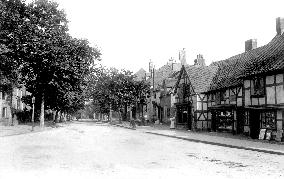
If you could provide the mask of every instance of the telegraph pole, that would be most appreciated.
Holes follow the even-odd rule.
[[[35,101],[35,97],[32,97],[32,131],[34,131],[34,107]]]

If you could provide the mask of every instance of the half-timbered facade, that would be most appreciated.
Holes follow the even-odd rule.
[[[215,131],[229,131],[235,133],[247,133],[253,138],[258,138],[260,130],[264,128],[275,132],[270,133],[281,138],[283,131],[283,111],[284,93],[283,89],[284,49],[284,40],[283,29],[278,31],[276,36],[268,44],[258,48],[256,46],[256,40],[253,39],[246,41],[246,51],[243,53],[232,57],[226,60],[215,62],[212,65],[218,66],[218,71],[213,81],[207,94],[208,98],[208,104],[211,115],[211,128]],[[277,17],[277,27],[284,27],[284,20]],[[282,26],[278,24],[282,22]]]
[[[205,93],[208,89],[211,83],[211,81],[217,70],[217,67],[213,66],[195,65],[187,65],[182,67],[179,75],[175,90],[176,96],[176,125],[181,125],[186,126],[189,130],[194,129],[208,129],[211,125],[209,120],[208,107],[208,102],[207,104],[208,99]]]

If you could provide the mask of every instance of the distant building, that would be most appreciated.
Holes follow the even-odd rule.
[[[11,93],[8,93],[2,90],[0,92],[0,115],[1,113],[0,120],[0,125],[11,125],[17,122],[13,120],[17,118],[14,118],[13,113],[15,113],[17,111],[22,111],[26,108],[31,108],[22,102],[22,97],[28,95],[29,93],[24,89],[26,88],[14,88]]]

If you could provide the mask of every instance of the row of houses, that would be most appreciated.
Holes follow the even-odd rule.
[[[276,27],[277,35],[267,44],[258,48],[256,39],[251,39],[245,42],[245,52],[231,57],[227,59],[214,62],[208,66],[205,65],[205,61],[202,55],[198,55],[194,61],[194,65],[187,65],[184,57],[180,54],[180,61],[178,64],[171,58],[167,64],[156,70],[149,64],[149,73],[146,72],[147,80],[152,86],[152,94],[144,108],[148,118],[162,122],[168,122],[170,118],[175,117],[176,126],[183,126],[190,130],[205,130],[223,132],[223,131],[230,132],[234,134],[244,134],[249,135],[253,138],[258,138],[261,128],[271,132],[271,136],[275,139],[279,141],[283,140],[284,116],[284,18],[276,18]]]
[[[14,88],[10,91],[11,90],[6,90],[0,89],[0,125],[12,125],[17,124],[18,121],[15,114],[19,111],[23,111],[26,108],[31,108],[24,103],[23,104],[22,97],[23,97],[29,94],[28,93],[25,89],[26,88]]]

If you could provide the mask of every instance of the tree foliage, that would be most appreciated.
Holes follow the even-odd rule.
[[[135,81],[135,76],[131,71],[125,70],[119,70],[112,68],[108,68],[100,67],[92,77],[89,83],[89,88],[91,92],[91,96],[94,100],[94,104],[96,107],[96,112],[105,113],[109,113],[110,108],[115,111],[120,112],[124,109],[124,107],[130,106],[134,105],[138,103],[144,103],[146,100],[146,98],[150,91],[150,85],[144,81]]]
[[[88,40],[84,39],[77,39],[72,37],[68,32],[68,22],[65,12],[59,9],[57,3],[46,0],[38,0],[28,4],[20,0],[3,0],[1,6],[0,23],[0,57],[1,62],[0,71],[9,81],[18,82],[26,87],[29,92],[36,97],[37,106],[41,105],[43,115],[44,106],[50,109],[58,110],[66,112],[71,112],[83,107],[84,101],[83,92],[87,85],[86,77],[89,75],[95,62],[100,57],[100,53],[97,49],[90,46]]]

